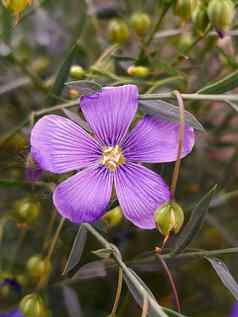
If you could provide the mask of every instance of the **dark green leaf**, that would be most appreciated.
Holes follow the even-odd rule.
[[[106,272],[105,265],[103,261],[101,260],[99,261],[94,261],[86,264],[81,267],[80,268],[73,276],[72,279],[77,280],[83,280],[101,277],[105,277],[107,273]]]
[[[84,96],[91,95],[102,89],[102,86],[96,82],[92,80],[81,80],[79,81],[75,81],[69,82],[64,85],[66,85],[76,90],[77,90],[80,95],[86,95]]]
[[[179,253],[186,248],[199,232],[203,224],[210,205],[211,200],[216,189],[217,185],[215,185],[198,203],[195,207],[192,212],[192,214],[188,222],[182,232],[179,236],[176,243],[175,247],[171,254],[171,255],[175,255]]]
[[[65,108],[63,108],[63,111],[67,117],[76,123],[84,129],[89,132],[93,132],[92,131],[88,123],[84,120],[76,113]]]
[[[179,122],[180,118],[179,112],[179,108],[167,102],[160,100],[147,100],[145,101],[140,101],[139,106],[140,110],[145,114],[153,115],[157,115],[162,118],[174,122]],[[185,118],[186,124],[192,127],[197,130],[201,131],[205,131],[201,123],[189,112],[185,111]]]
[[[49,93],[48,99],[48,103],[51,105],[54,104],[57,99],[57,98],[61,93],[64,87],[64,85],[67,80],[69,74],[70,68],[73,63],[73,62],[79,51],[79,42],[76,42],[70,49],[67,55],[57,74],[54,84]]]
[[[87,235],[87,231],[83,224],[82,224],[79,229],[75,239],[67,262],[64,270],[63,275],[67,274],[70,271],[79,263],[81,257],[86,243]]]
[[[230,91],[235,88],[238,87],[238,70],[237,70],[232,73],[228,75],[222,79],[209,84],[206,86],[200,89],[197,93],[202,94],[222,94],[226,92]]]
[[[212,266],[221,280],[223,284],[231,293],[235,298],[237,301],[238,299],[238,285],[237,283],[231,274],[229,270],[223,261],[219,260],[221,259],[205,257],[209,262]]]

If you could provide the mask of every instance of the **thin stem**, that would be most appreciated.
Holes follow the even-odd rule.
[[[64,224],[65,220],[66,219],[62,218],[61,219],[56,231],[51,244],[46,258],[49,260],[51,257],[53,253],[58,239]]]
[[[177,183],[181,165],[181,156],[184,145],[185,124],[185,118],[184,103],[180,93],[177,91],[175,91],[175,95],[176,95],[179,107],[180,121],[179,127],[178,144],[177,156],[174,168],[171,185],[170,191],[171,189],[171,199],[173,200],[175,199],[175,195]]]
[[[53,212],[54,213],[52,213],[50,221],[46,230],[46,234],[45,237],[43,244],[43,250],[47,250],[46,249],[48,245],[48,241],[52,231],[54,224],[55,223],[57,214],[55,208]]]
[[[123,273],[121,268],[119,268],[118,277],[118,282],[116,294],[114,303],[111,314],[111,317],[115,317],[116,315],[116,314],[118,307],[121,295],[122,288],[123,282]]]
[[[145,294],[144,299],[143,307],[142,312],[142,313],[141,317],[146,317],[148,315],[149,303],[148,298]]]
[[[81,99],[77,99],[75,100],[74,100],[67,102],[51,107],[40,110],[35,112],[35,115],[36,117],[39,116],[49,113],[53,111],[59,110],[63,110],[65,108],[69,108],[74,106],[79,105],[79,100]]]

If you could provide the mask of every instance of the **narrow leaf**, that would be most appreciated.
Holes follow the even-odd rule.
[[[197,93],[202,94],[222,94],[226,92],[230,91],[238,86],[238,70],[236,70],[222,79],[209,84],[206,86],[200,89]]]
[[[67,80],[69,74],[70,68],[79,50],[79,42],[76,42],[70,49],[66,57],[57,74],[54,84],[49,93],[48,99],[48,103],[51,105],[55,103],[56,98],[60,95],[64,87],[64,85]]]
[[[64,84],[67,86],[76,90],[77,90],[80,95],[84,95],[86,96],[94,94],[102,89],[102,86],[96,82],[92,80],[81,80],[79,81],[74,81],[66,83]]]
[[[83,280],[101,277],[105,277],[107,273],[106,272],[105,265],[103,261],[101,260],[99,261],[94,261],[86,264],[81,267],[80,268],[73,276],[72,279]]]
[[[174,122],[179,122],[180,119],[179,108],[167,102],[160,100],[148,100],[144,101],[140,101],[139,106],[140,110],[145,114],[153,115],[157,115],[162,118]],[[201,131],[205,131],[202,125],[194,116],[194,115],[187,111],[185,111],[185,118],[186,124],[192,127],[197,130]]]
[[[75,290],[70,287],[66,286],[63,287],[63,292],[64,300],[68,313],[69,316],[72,317],[78,317],[82,316],[82,310],[79,302],[78,297],[75,291]]]
[[[75,239],[67,262],[64,270],[63,275],[67,274],[70,271],[79,263],[81,257],[86,243],[87,235],[87,231],[83,224],[82,224],[79,229]]]
[[[76,123],[80,126],[85,130],[89,132],[93,132],[92,131],[88,123],[84,120],[76,113],[65,108],[63,108],[63,111],[67,117]]]
[[[174,249],[171,254],[172,255],[178,254],[179,253],[189,245],[190,243],[196,236],[199,232],[203,224],[210,205],[210,203],[217,186],[215,185],[198,203],[195,207],[192,212],[192,214],[188,222],[180,235],[177,240],[177,242]]]
[[[238,285],[237,283],[231,274],[228,268],[223,261],[219,260],[221,259],[205,257],[209,262],[212,266],[221,280],[223,284],[231,293],[235,298],[237,301],[238,299]]]

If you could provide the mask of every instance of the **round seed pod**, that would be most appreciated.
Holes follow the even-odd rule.
[[[129,32],[127,24],[122,20],[116,19],[114,19],[110,21],[108,27],[108,35],[110,40],[114,43],[122,44],[126,42],[128,40],[129,36]]]
[[[234,3],[230,0],[218,0],[220,1],[215,0],[211,0],[209,3],[208,8],[208,14],[210,21],[214,27],[218,29],[219,31],[224,32],[226,31],[231,27],[232,23],[235,13],[235,8]]]
[[[2,298],[6,298],[9,297],[11,291],[11,287],[8,283],[4,283],[8,278],[9,280],[13,279],[13,275],[10,272],[4,271],[0,273],[0,283],[2,286],[0,288],[0,301],[2,296]]]
[[[150,72],[149,68],[145,66],[137,66],[134,65],[130,66],[127,70],[128,75],[129,75],[133,77],[138,77],[143,78],[148,76]]]
[[[39,218],[40,210],[40,203],[28,197],[20,199],[16,202],[14,210],[14,217],[15,215],[17,221],[21,223],[25,223],[29,225],[33,225],[37,220]]]
[[[35,280],[40,280],[46,278],[50,272],[51,268],[51,262],[47,259],[46,259],[39,255],[34,255],[28,259],[26,266],[29,276]]]
[[[192,15],[192,17],[193,27],[196,33],[200,36],[204,35],[205,31],[206,31],[210,21],[207,13],[207,9],[205,5],[204,4],[200,2],[194,11]]]
[[[111,228],[116,226],[120,224],[122,222],[123,218],[123,216],[121,208],[118,206],[109,211],[103,216],[102,220],[107,226]]]
[[[192,14],[195,9],[197,5],[197,0],[176,0],[174,7],[174,11],[175,15],[179,17],[185,22],[187,22],[192,16]]]
[[[72,65],[70,69],[70,75],[73,79],[78,80],[82,79],[85,75],[85,70],[79,65]]]
[[[48,311],[45,304],[43,300],[38,294],[33,293],[26,296],[22,299],[20,303],[19,308],[22,314],[26,317],[48,317]]]
[[[151,20],[149,15],[145,13],[141,12],[135,12],[131,17],[130,22],[133,29],[139,36],[144,36],[150,28],[151,26]]]
[[[162,235],[166,236],[170,235],[168,234],[173,231],[176,235],[179,232],[183,224],[184,220],[184,214],[182,209],[177,203],[173,202],[168,202],[170,203],[166,203],[156,210],[155,215],[155,220],[157,228],[160,232]]]

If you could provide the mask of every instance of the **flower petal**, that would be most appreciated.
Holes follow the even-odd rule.
[[[123,145],[123,152],[127,159],[138,162],[154,163],[171,162],[176,160],[177,156],[179,129],[179,123],[172,122],[156,117],[145,115],[142,119],[128,135]],[[186,126],[185,129],[184,148],[181,157],[182,158],[191,152],[195,142],[195,137],[193,128]]]
[[[96,162],[100,155],[100,151],[99,146],[96,141],[79,126],[72,121],[64,117],[56,115],[47,115],[40,119],[33,128],[31,135],[31,149],[32,155],[42,169],[50,171],[54,173],[61,173],[71,171],[85,167]]]
[[[128,163],[121,166],[115,173],[115,184],[118,200],[125,216],[129,220],[139,227],[145,229],[151,229],[155,228],[154,213],[157,208],[162,204],[170,200],[170,193],[168,187],[164,182],[160,176],[148,169],[138,164],[132,163]]]
[[[82,96],[80,100],[80,105],[86,119],[102,144],[114,146],[120,143],[126,134],[137,110],[138,98],[138,88],[134,85],[125,85],[118,87],[107,87],[98,92],[94,95],[88,96]]]
[[[113,173],[111,173],[104,167],[92,167],[84,170],[67,179],[56,187],[53,197],[54,204],[55,206],[62,216],[70,220],[75,223],[92,222],[101,217],[108,205],[111,196],[113,180]]]

